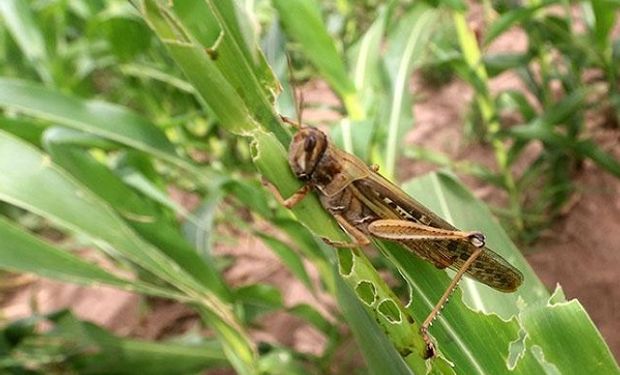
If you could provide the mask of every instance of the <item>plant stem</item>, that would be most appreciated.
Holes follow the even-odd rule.
[[[515,183],[508,160],[508,149],[498,136],[501,129],[501,126],[497,118],[497,113],[493,99],[488,88],[488,76],[485,68],[481,61],[481,53],[475,35],[467,24],[465,13],[458,11],[453,11],[453,20],[464,59],[467,64],[481,84],[473,87],[482,87],[476,94],[476,101],[482,117],[483,122],[486,126],[486,135],[490,141],[493,148],[496,160],[504,185],[509,197],[509,203],[513,218],[513,224],[519,232],[524,228],[520,203],[520,195]]]

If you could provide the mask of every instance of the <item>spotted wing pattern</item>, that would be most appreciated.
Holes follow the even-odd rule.
[[[409,196],[398,187],[378,174],[374,173],[367,178],[353,182],[354,186],[366,197],[372,197],[373,209],[383,211],[376,214],[383,218],[396,215],[402,219],[412,221],[432,227],[453,230],[459,230]],[[516,290],[523,281],[523,275],[498,254],[485,247],[482,253],[466,271],[467,275],[499,291],[508,292]],[[437,240],[431,241],[409,240],[398,240],[404,245],[419,256],[431,262],[439,268],[450,268],[458,270],[474,251],[476,247],[468,241],[462,240]]]

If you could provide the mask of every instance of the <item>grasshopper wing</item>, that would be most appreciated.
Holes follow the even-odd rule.
[[[377,212],[380,217],[393,217],[395,213],[401,219],[418,223],[429,227],[455,231],[459,230],[444,220],[383,177],[377,173],[373,173],[365,179],[355,181],[355,185],[362,194],[375,202],[375,208],[386,213]],[[439,240],[398,240],[413,252],[432,263],[439,268],[449,267],[457,271],[477,248],[469,241],[465,240],[443,239]],[[483,252],[466,271],[467,275],[495,289],[505,292],[513,292],[522,283],[523,277],[521,273],[498,254],[485,247]]]

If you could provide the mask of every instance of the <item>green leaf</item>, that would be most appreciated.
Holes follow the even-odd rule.
[[[526,345],[532,350],[541,350],[540,360],[552,366],[561,374],[582,374],[586,373],[599,374],[620,374],[620,368],[614,359],[613,355],[605,343],[602,337],[578,300],[566,301],[557,297],[562,290],[558,288],[547,305],[539,305],[524,311],[520,317],[527,334]]]
[[[244,286],[235,290],[235,294],[238,299],[246,303],[251,303],[272,308],[278,308],[282,306],[283,302],[281,294],[278,289],[270,285],[264,284],[253,284],[251,285]]]
[[[518,7],[505,13],[497,20],[492,23],[484,38],[483,45],[488,46],[495,39],[513,26],[525,20],[530,18],[540,9],[554,3],[559,2],[556,0],[546,1],[542,1],[533,5],[522,7]]]
[[[46,88],[36,83],[16,79],[0,78],[0,106],[15,109],[25,114],[43,120],[56,123],[102,137],[123,144],[177,164],[183,164],[187,163],[177,156],[173,146],[162,132],[146,119],[120,106],[100,101],[90,101],[82,100],[55,90]]]
[[[370,372],[374,374],[399,374],[408,375],[412,373],[394,347],[386,336],[377,325],[348,286],[340,280],[337,284],[337,298],[343,314],[364,356],[365,360]],[[417,369],[420,374],[426,373],[425,369],[422,367]]]
[[[223,194],[219,190],[215,189],[208,194],[202,203],[192,214],[193,219],[185,222],[183,226],[185,237],[193,246],[201,257],[208,261],[212,259],[212,247],[214,239],[215,220],[217,208],[223,198]]]
[[[504,232],[491,216],[488,210],[450,176],[443,174],[431,174],[406,184],[405,190],[433,210],[463,230],[480,230],[485,234],[489,246],[522,271],[525,283],[515,293],[509,294],[500,293],[472,280],[464,279],[429,331],[437,340],[439,349],[455,367],[456,373],[505,373],[510,370],[515,374],[542,373],[544,366],[540,362],[534,347],[538,346],[544,351],[557,350],[547,346],[548,336],[540,340],[524,342],[523,329],[530,340],[527,323],[520,318],[546,305],[548,293]],[[414,256],[407,250],[391,243],[384,243],[380,248],[384,253],[399,269],[412,288],[412,299],[409,307],[417,320],[424,319],[447,286],[450,280],[447,274],[438,270],[430,264]],[[590,324],[588,334],[599,338],[593,341],[597,346],[606,347],[596,330]],[[589,322],[588,316],[580,309],[581,320]],[[583,359],[595,367],[596,358]],[[577,346],[560,350],[580,350]],[[547,361],[558,367],[558,362],[550,361],[546,354]],[[487,316],[482,312],[493,313]]]
[[[196,91],[192,85],[185,80],[170,73],[162,71],[156,67],[150,66],[146,64],[132,63],[121,64],[118,67],[122,74],[128,77],[137,77],[143,79],[147,79],[161,82],[180,91],[196,95]]]
[[[559,101],[551,106],[547,107],[542,115],[535,119],[529,124],[533,127],[551,127],[554,125],[567,121],[568,118],[584,107],[587,94],[587,89],[577,89],[570,93]]]
[[[244,308],[244,320],[251,323],[259,316],[263,314],[274,310],[283,308],[283,300],[280,290],[271,285],[260,283],[240,287],[234,291],[236,301],[242,303]]]
[[[117,59],[123,62],[139,58],[139,54],[146,53],[151,47],[153,39],[147,27],[136,14],[132,10],[130,4],[126,3],[112,7],[106,12],[102,12],[98,17],[94,18],[90,27],[92,35],[106,40],[111,51]]]
[[[604,151],[598,144],[591,140],[580,140],[575,146],[575,150],[582,155],[584,155],[594,161],[599,167],[603,168],[617,177],[620,177],[620,161],[612,155]]]
[[[564,149],[570,149],[574,141],[568,138],[568,136],[558,134],[555,126],[571,119],[570,118],[584,108],[586,97],[586,90],[580,89],[571,93],[555,104],[545,109],[544,113],[534,118],[526,124],[513,127],[507,130],[506,133],[519,140],[534,139],[539,139]],[[527,143],[524,142],[514,142],[508,155],[508,163],[511,164],[515,161]]]
[[[247,105],[255,110],[264,109],[265,97],[271,104],[275,99],[274,94],[279,91],[273,73],[257,48],[252,33],[248,31],[247,25],[251,22],[243,8],[237,6],[235,2],[227,0],[213,2],[209,1],[198,3],[193,1],[182,0],[173,3],[172,9],[189,33],[208,49],[210,56],[229,82],[235,87],[244,89],[236,91],[244,98]],[[252,103],[260,105],[255,107]]]
[[[292,77],[289,77],[289,66],[286,48],[286,43],[285,36],[278,22],[274,22],[266,32],[261,41],[262,50],[268,63],[271,67],[279,80],[282,87],[282,91],[276,100],[276,107],[279,114],[292,118],[298,117],[296,100],[293,87],[289,81]]]
[[[454,365],[453,370],[458,374],[492,374],[508,373],[511,367],[508,361],[512,343],[519,338],[520,326],[516,318],[506,321],[494,314],[487,314],[472,311],[461,302],[462,292],[457,289],[429,330],[436,341],[438,349],[450,364]],[[398,264],[412,288],[412,297],[409,307],[415,317],[420,320],[425,318],[448,285],[450,278],[426,262],[408,259],[412,256],[399,247],[387,246],[394,258],[399,260]],[[516,374],[525,374],[540,373],[540,367],[536,365],[531,354],[520,350],[518,354],[520,359],[519,366],[514,370]]]
[[[48,56],[45,43],[42,32],[32,13],[28,3],[22,0],[4,0],[0,2],[0,13],[9,32],[25,56],[30,62],[32,66],[37,72],[39,76],[44,82],[51,83],[53,79],[51,73],[49,62],[51,61]]]
[[[0,262],[0,268],[11,271],[33,273],[40,276],[78,284],[87,285],[105,284],[119,288],[164,297],[183,299],[183,297],[173,290],[148,285],[139,281],[126,280],[118,277],[93,264],[87,262],[65,250],[57,248],[42,241],[21,229],[0,216]]]
[[[242,99],[208,55],[206,48],[212,48],[212,45],[202,46],[183,26],[182,22],[172,13],[170,9],[155,1],[142,1],[139,9],[144,19],[166,46],[169,52],[203,99],[213,111],[222,123],[230,131],[237,134],[244,134],[255,126],[249,119],[248,110]],[[204,9],[203,3],[198,10]],[[218,90],[211,90],[215,86]],[[208,18],[214,18],[210,14]]]
[[[237,2],[230,0],[221,0],[215,1],[209,0],[208,3],[224,32],[231,35],[235,45],[234,54],[230,55],[235,59],[240,55],[244,57],[243,62],[247,67],[225,66],[230,70],[237,73],[234,78],[228,77],[234,83],[236,79],[245,84],[248,77],[243,75],[239,76],[239,72],[245,69],[252,70],[257,80],[251,83],[258,85],[252,89],[255,96],[250,102],[255,101],[257,106],[250,105],[258,113],[267,113],[266,117],[260,119],[271,121],[272,105],[267,108],[263,107],[267,102],[273,105],[280,90],[279,84],[273,72],[258,45],[258,38],[255,34],[257,30],[251,25],[259,21],[256,15],[251,15],[246,7],[241,7]],[[190,5],[190,9],[194,9],[195,2],[187,0]],[[248,91],[246,86],[243,91]]]
[[[289,235],[291,239],[294,239],[296,244],[304,254],[304,257],[313,261],[320,260],[327,261],[335,259],[331,248],[326,250],[324,247],[318,245],[326,245],[321,241],[317,240],[307,228],[298,221],[291,218],[289,214],[287,217],[277,217],[272,219],[272,221],[276,226]]]
[[[222,189],[245,205],[250,208],[255,212],[266,218],[271,217],[271,212],[267,203],[265,191],[259,183],[255,181],[249,181],[233,180],[226,181],[222,185]]]
[[[131,259],[151,270],[162,269],[151,249],[146,248],[132,231],[128,230],[120,218],[99,198],[72,179],[51,162],[48,156],[40,153],[5,133],[0,133],[0,199],[24,208],[58,222],[73,230],[89,235],[93,238],[102,240],[122,251]]]
[[[505,72],[528,64],[530,59],[528,55],[523,53],[502,53],[492,54],[488,53],[483,58],[484,64],[490,77],[495,77]]]
[[[391,99],[387,122],[387,141],[385,147],[385,174],[390,180],[394,176],[397,154],[399,148],[399,141],[403,139],[405,130],[412,121],[412,99],[409,89],[410,77],[414,68],[421,63],[428,43],[438,19],[438,11],[427,6],[423,3],[419,3],[408,12],[398,24],[398,29],[389,36],[389,47],[385,57],[385,68],[390,81]]]
[[[371,140],[380,122],[378,114],[382,113],[387,101],[387,95],[383,77],[381,54],[376,52],[381,50],[388,17],[390,13],[387,9],[381,8],[379,15],[363,35],[358,42],[348,49],[347,54],[348,59],[351,63],[350,75],[358,91],[360,99],[366,113],[370,118],[352,123],[348,119],[344,119],[339,127],[333,129],[330,135],[335,143],[343,146],[345,150],[350,150],[363,160],[370,160]],[[351,132],[354,127],[355,132]],[[346,144],[351,142],[354,144]]]
[[[0,129],[16,136],[37,147],[41,147],[41,137],[46,127],[41,123],[24,118],[12,118],[0,117]]]
[[[570,150],[583,157],[590,158],[600,167],[615,175],[620,177],[620,162],[612,155],[602,150],[600,146],[593,141],[589,139],[574,141],[567,136],[551,129],[531,124],[513,127],[509,130],[509,134],[517,139],[522,141],[533,140],[539,140],[546,143],[549,147]]]
[[[612,36],[610,32],[611,32],[614,26],[617,15],[617,10],[620,5],[617,1],[603,0],[596,0],[584,3],[584,6],[590,6],[594,16],[594,25],[590,25],[593,38],[597,48],[602,52],[605,57],[610,58],[612,51],[612,47],[610,40]]]
[[[325,78],[331,86],[342,99],[349,115],[353,121],[364,119],[364,114],[358,98],[355,86],[348,76],[346,67],[341,56],[336,49],[333,38],[328,34],[317,3],[313,0],[274,0],[273,4],[279,14],[279,19],[285,31],[291,39],[301,44],[305,54]]]
[[[0,332],[5,337],[11,337],[12,346],[8,356],[18,367],[22,367],[27,372],[37,369],[43,373],[56,372],[88,374],[133,374],[138,367],[143,374],[161,375],[173,373],[188,374],[199,372],[208,368],[226,366],[221,346],[216,342],[205,342],[190,344],[183,344],[171,342],[157,342],[120,338],[93,324],[79,320],[68,311],[61,311],[45,316],[39,316],[13,323]],[[43,324],[51,327],[43,333],[38,333],[36,326]]]
[[[528,101],[526,97],[523,92],[515,90],[506,90],[501,92],[497,98],[497,106],[499,111],[506,110],[508,111],[513,110],[517,110],[521,115],[525,121],[529,122],[533,120],[536,115],[536,111]]]
[[[304,225],[297,221],[289,217],[283,218],[278,217],[271,219],[272,223],[289,236],[290,240],[293,241],[305,259],[311,262],[318,271],[322,282],[327,291],[331,293],[335,293],[335,281],[333,278],[332,265],[335,261],[335,257],[332,248],[325,245],[322,241],[318,241]]]
[[[261,374],[284,375],[304,375],[308,373],[306,369],[300,361],[296,360],[291,351],[284,349],[277,348],[262,356],[259,363],[259,369]]]
[[[351,74],[355,86],[360,94],[361,99],[365,107],[367,107],[373,104],[373,100],[376,96],[373,92],[377,85],[380,79],[381,55],[379,51],[384,40],[384,36],[387,20],[389,13],[386,9],[381,9],[378,17],[366,31],[362,36],[358,42],[348,49],[348,59],[352,61]]]
[[[288,312],[305,320],[311,324],[316,328],[324,333],[328,334],[335,329],[337,329],[337,327],[333,325],[324,317],[315,308],[308,304],[298,304],[292,307],[287,309]]]
[[[508,319],[519,311],[516,304],[518,299],[522,299],[527,303],[534,303],[547,294],[546,289],[518,250],[485,205],[479,201],[459,183],[449,175],[441,174],[430,174],[407,183],[403,187],[406,192],[426,206],[462,230],[474,230],[481,231],[486,237],[488,246],[521,271],[524,276],[524,284],[517,292],[510,294],[499,293],[483,284],[467,279],[460,285],[466,296],[466,302],[477,310],[497,313],[501,318]]]
[[[220,300],[207,288],[192,277],[167,256],[138,236],[115,212],[106,202],[77,182],[50,161],[49,156],[41,154],[30,146],[5,133],[0,132],[0,199],[33,212],[57,223],[73,231],[87,235],[101,247],[109,252],[122,255],[177,288],[198,304],[200,311],[222,339],[227,356],[238,372],[249,373],[254,364],[254,349],[232,312],[231,307]]]
[[[256,233],[266,245],[269,246],[284,264],[309,290],[314,291],[310,278],[306,271],[301,257],[286,244],[274,237],[260,233]]]
[[[440,5],[445,6],[453,10],[461,11],[465,11],[468,9],[468,5],[465,1],[461,0],[439,0],[437,1]],[[431,4],[435,3],[435,1],[432,1]]]
[[[199,3],[182,1],[166,4],[152,0],[146,0],[140,3],[139,10],[146,21],[166,46],[170,54],[204,101],[228,130],[239,135],[248,135],[262,125],[272,131],[283,144],[288,144],[290,137],[279,125],[279,120],[273,110],[273,103],[267,93],[271,90],[277,93],[273,76],[260,59],[264,59],[261,52],[251,53],[242,38],[235,4],[229,0],[215,2]]]
[[[132,189],[104,165],[93,158],[86,150],[89,140],[92,147],[98,143],[98,137],[67,129],[54,127],[47,130],[44,136],[45,147],[51,156],[53,161],[61,166],[92,191],[104,200],[144,239],[148,241],[162,252],[171,258],[186,271],[223,299],[230,301],[230,293],[214,268],[209,263],[204,261],[180,234],[176,223],[172,223],[169,219],[154,202],[145,198]]]

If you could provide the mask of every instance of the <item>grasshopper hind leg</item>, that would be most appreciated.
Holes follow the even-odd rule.
[[[459,269],[453,278],[448,287],[432,310],[424,321],[421,326],[421,331],[425,341],[429,348],[433,347],[428,334],[429,327],[440,312],[457,285],[469,268],[482,253],[485,247],[477,247]]]

